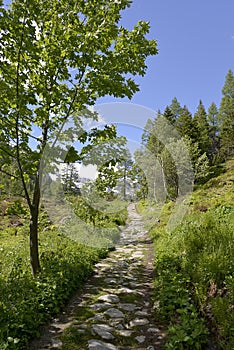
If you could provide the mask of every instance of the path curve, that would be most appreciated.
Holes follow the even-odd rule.
[[[122,232],[120,241],[115,250],[109,254],[107,258],[96,264],[94,275],[87,281],[82,290],[73,297],[63,313],[50,324],[43,332],[41,338],[32,342],[28,349],[33,350],[57,349],[64,350],[128,350],[132,349],[145,350],[164,349],[165,335],[154,316],[152,296],[153,296],[153,248],[152,243],[145,230],[140,215],[136,212],[135,204],[131,203],[128,208],[129,222]]]

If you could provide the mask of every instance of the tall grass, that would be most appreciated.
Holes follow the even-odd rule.
[[[229,168],[227,172],[222,174],[196,189],[192,197],[189,212],[179,226],[168,234],[165,229],[167,221],[173,209],[173,203],[169,202],[160,211],[161,222],[155,225],[159,210],[158,204],[152,207],[149,215],[148,205],[144,207],[142,203],[138,208],[144,213],[145,221],[151,224],[151,235],[154,240],[155,254],[155,311],[157,316],[164,320],[168,325],[168,332],[167,349],[202,349],[208,347],[208,342],[213,343],[215,349],[234,350],[234,218],[233,163],[229,163]]]

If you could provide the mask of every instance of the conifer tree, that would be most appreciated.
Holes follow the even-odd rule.
[[[196,128],[193,122],[192,114],[189,111],[187,107],[188,106],[184,106],[181,111],[181,113],[178,117],[175,126],[176,128],[179,132],[181,136],[181,137],[186,136],[187,136],[193,141],[195,141],[197,137],[197,133]]]
[[[174,97],[170,105],[169,106],[170,110],[172,113],[175,119],[177,119],[181,113],[182,112],[182,108],[176,97]]]
[[[221,155],[225,158],[234,154],[234,78],[233,73],[230,69],[226,76],[225,83],[222,90],[223,97],[222,98],[219,110],[220,136],[221,145]]]
[[[219,137],[218,118],[218,110],[216,105],[213,101],[208,109],[208,116],[209,132],[210,144],[210,148],[209,153],[213,164],[219,151]]]
[[[198,144],[200,149],[202,153],[206,153],[208,156],[209,148],[209,125],[207,119],[207,114],[204,106],[201,100],[200,101],[197,110],[194,116],[193,121],[195,127],[198,133]]]
[[[165,110],[163,114],[164,116],[169,122],[170,123],[173,125],[175,124],[176,120],[176,115],[173,113],[172,112],[169,106],[166,106]]]

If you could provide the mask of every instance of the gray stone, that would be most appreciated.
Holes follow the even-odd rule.
[[[119,330],[123,330],[124,328],[124,327],[121,323],[117,323],[116,325],[115,323],[115,327]]]
[[[92,326],[92,330],[102,338],[107,340],[111,340],[115,338],[114,337],[110,332],[114,331],[114,328],[109,326],[105,324],[97,324]]]
[[[108,294],[110,295],[106,294],[108,295],[103,295],[98,298],[99,301],[102,301],[110,303],[118,303],[119,301],[119,297],[113,294]]]
[[[118,307],[123,310],[130,312],[136,311],[134,310],[138,307],[134,304],[128,303],[122,303],[124,304],[119,304]]]
[[[104,322],[105,320],[105,318],[103,314],[98,314],[94,316],[91,320],[95,321],[96,322]]]
[[[132,331],[128,330],[120,330],[119,333],[120,335],[126,337],[130,337],[132,335]]]
[[[91,350],[118,350],[118,348],[112,344],[108,343],[105,343],[101,341],[93,339],[92,339],[88,341],[88,349]]]
[[[106,315],[110,316],[112,318],[123,318],[124,316],[124,314],[119,310],[115,308],[111,308],[107,310],[103,313]]]
[[[153,309],[157,309],[160,308],[160,301],[155,301],[153,307]]]
[[[149,323],[148,319],[142,318],[144,319],[135,319],[130,322],[130,326],[133,327],[138,326],[145,325]]]
[[[113,278],[107,278],[103,281],[106,283],[115,284],[117,284],[117,280]]]
[[[149,313],[148,310],[144,309],[146,310],[141,310],[136,312],[136,315],[139,316],[148,316]]]
[[[115,292],[118,293],[124,293],[129,294],[136,293],[136,291],[135,290],[124,287],[119,289]]]
[[[62,345],[62,341],[60,339],[56,338],[52,339],[52,348],[60,348]]]
[[[153,333],[157,333],[161,331],[157,328],[153,327],[149,328],[148,327],[147,332]]]
[[[107,309],[111,307],[111,304],[109,303],[97,303],[89,306],[92,310],[97,311]]]
[[[138,336],[134,338],[140,343],[143,343],[145,341],[146,337],[144,336]]]

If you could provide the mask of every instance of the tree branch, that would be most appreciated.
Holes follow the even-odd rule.
[[[1,172],[6,175],[10,177],[14,177],[12,178],[19,180],[20,178],[14,175],[9,173],[1,168],[0,167],[0,172]]]
[[[6,154],[12,158],[16,159],[16,155],[15,157],[11,152],[6,150],[0,146],[0,150],[1,150]]]

